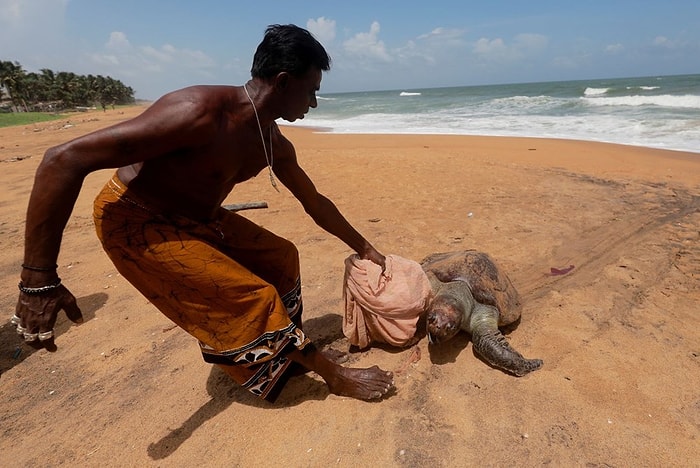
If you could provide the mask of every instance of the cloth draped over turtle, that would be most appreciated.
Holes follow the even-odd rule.
[[[405,346],[415,335],[419,318],[430,303],[432,292],[429,280],[419,263],[396,255],[386,255],[385,271],[382,275],[381,267],[369,260],[363,260],[356,253],[346,258],[343,295],[345,310],[343,322],[343,333],[353,345],[364,348],[375,342],[381,342],[396,346]]]

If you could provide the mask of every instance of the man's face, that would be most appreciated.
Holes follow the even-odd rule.
[[[287,86],[285,90],[285,108],[281,117],[287,121],[292,122],[298,119],[303,119],[309,108],[317,108],[316,92],[320,89],[322,74],[321,70],[312,67],[307,73],[299,77],[288,75]]]

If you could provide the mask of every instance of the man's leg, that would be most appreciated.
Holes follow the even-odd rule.
[[[245,218],[237,214],[222,210],[216,223],[220,234],[218,245],[221,251],[262,279],[274,286],[287,310],[291,319],[299,328],[302,324],[303,302],[302,300],[299,255],[296,246],[291,242],[267,230]]]

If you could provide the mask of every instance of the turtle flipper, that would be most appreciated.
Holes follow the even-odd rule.
[[[522,376],[540,368],[544,364],[541,359],[527,359],[514,349],[510,345],[498,328],[498,308],[477,303],[471,315],[469,327],[474,348],[478,355],[491,365],[518,376]]]

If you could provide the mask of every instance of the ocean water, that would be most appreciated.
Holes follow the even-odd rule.
[[[318,93],[318,107],[295,125],[318,127],[335,133],[448,134],[560,138],[606,142],[700,153],[700,74],[692,75],[628,78],[443,88],[414,89],[330,94]]]

